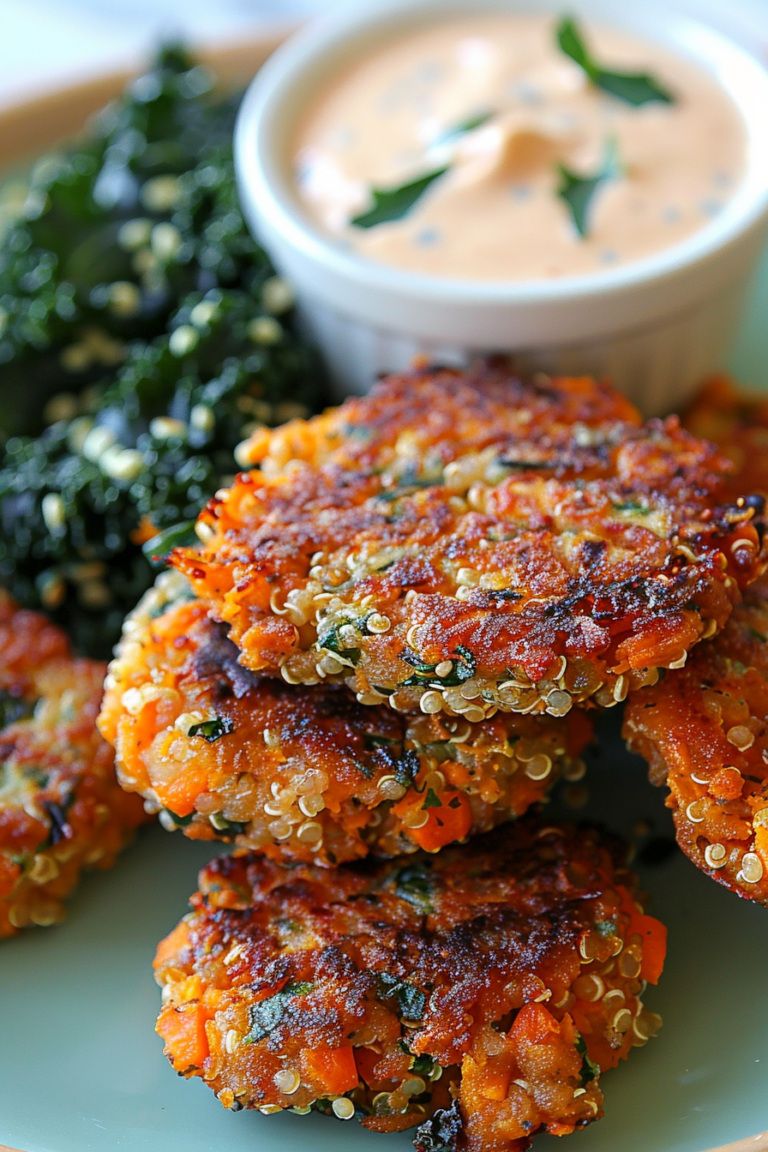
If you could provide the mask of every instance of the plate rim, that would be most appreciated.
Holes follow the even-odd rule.
[[[74,84],[66,84],[35,95],[13,100],[0,106],[0,168],[11,166],[53,147],[82,130],[90,116],[119,94],[132,77],[140,74],[140,69],[126,67],[106,71]],[[297,26],[293,24],[268,31],[240,42],[206,46],[192,45],[193,53],[218,73],[227,82],[248,82],[267,58]],[[701,1152],[768,1152],[768,1130],[753,1136]],[[1,1143],[0,1152],[26,1152]]]

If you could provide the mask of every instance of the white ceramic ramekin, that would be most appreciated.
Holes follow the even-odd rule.
[[[288,146],[296,120],[326,80],[345,62],[397,31],[451,12],[508,9],[560,14],[563,0],[392,0],[311,24],[284,44],[259,72],[244,100],[236,129],[235,150],[239,188],[247,220],[279,270],[292,281],[305,325],[324,353],[339,393],[364,392],[379,373],[401,369],[419,352],[442,364],[460,364],[483,352],[513,352],[521,370],[607,375],[647,413],[665,412],[684,404],[704,375],[720,367],[737,321],[744,296],[768,230],[768,73],[756,58],[720,33],[689,18],[672,2],[617,5],[614,0],[582,0],[566,6],[583,18],[611,24],[662,43],[706,67],[724,87],[742,112],[748,135],[747,171],[738,191],[718,216],[687,240],[646,259],[614,269],[552,281],[469,282],[402,271],[353,254],[319,231],[302,208],[293,188]]]

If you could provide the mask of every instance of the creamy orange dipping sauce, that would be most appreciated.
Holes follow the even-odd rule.
[[[608,70],[648,73],[673,96],[673,103],[651,102],[636,108],[594,86],[580,66],[558,49],[555,19],[531,15],[499,13],[473,15],[421,26],[383,44],[348,66],[316,98],[298,127],[291,152],[299,198],[317,224],[361,255],[417,273],[484,281],[553,278],[593,272],[637,260],[672,246],[704,227],[721,211],[740,183],[746,161],[746,132],[740,113],[726,92],[705,71],[659,46],[610,29],[584,24],[579,27],[595,61]],[[373,191],[394,189],[445,167],[445,173],[434,179],[401,219],[363,228],[350,222],[374,207]],[[612,149],[618,162],[589,198],[585,236],[578,233],[568,204],[558,194],[561,164],[581,178],[601,173]]]

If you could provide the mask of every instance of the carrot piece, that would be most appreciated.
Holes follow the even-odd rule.
[[[439,796],[440,804],[427,809],[428,815],[427,823],[421,828],[409,830],[412,837],[419,846],[428,852],[435,852],[447,844],[463,839],[470,831],[472,824],[472,814],[468,798],[461,792],[445,790]]]
[[[512,1072],[508,1070],[486,1066],[479,1075],[479,1082],[478,1086],[480,1094],[487,1099],[499,1102],[506,1099]]]
[[[724,767],[716,772],[709,783],[708,790],[709,794],[717,800],[736,800],[741,794],[744,781],[739,771],[733,767]]]
[[[4,855],[0,853],[0,896],[5,896],[11,893],[21,872],[20,866],[9,859]]]
[[[136,528],[130,533],[130,537],[133,542],[140,546],[147,542],[158,534],[158,530],[147,516],[143,515]]]
[[[165,1040],[165,1050],[176,1070],[183,1073],[193,1068],[201,1068],[209,1054],[209,1047],[205,1026],[214,1014],[213,1010],[202,1003],[196,1002],[177,1008],[170,1004],[163,1007],[156,1025],[156,1032]]]
[[[630,933],[639,933],[643,939],[643,949],[640,975],[642,979],[652,984],[657,984],[663,969],[666,955],[667,943],[667,927],[651,916],[643,915],[638,915],[633,918],[630,928]]]
[[[574,1024],[571,1016],[567,1012],[563,1017],[560,1023],[560,1029],[561,1035],[565,1043],[569,1045],[575,1044],[576,1040]]]
[[[189,944],[190,936],[188,924],[183,921],[176,926],[171,933],[158,944],[153,964],[155,970],[165,966],[168,961],[176,957],[179,952]]]
[[[522,1006],[514,1020],[509,1036],[516,1041],[524,1041],[530,1044],[541,1044],[556,1035],[560,1036],[560,1027],[558,1023],[543,1005],[532,1002]]]
[[[156,744],[156,758],[159,766],[153,771],[150,782],[161,804],[179,817],[190,815],[194,810],[195,802],[198,796],[208,788],[208,757],[203,750],[195,760],[185,762],[182,770],[178,767],[171,754],[170,748],[178,737],[178,733],[172,729]],[[163,772],[159,765],[168,766]]]
[[[679,657],[680,653],[691,647],[698,638],[702,628],[700,618],[691,610],[663,620],[657,620],[652,627],[648,627],[621,642],[616,649],[615,669],[619,670],[644,668],[652,665],[662,666]]]
[[[337,1095],[348,1091],[357,1086],[359,1079],[353,1048],[349,1045],[337,1048],[323,1046],[302,1052],[301,1061],[305,1074],[315,1082],[315,1086],[325,1093]]]
[[[381,1077],[376,1075],[375,1070],[376,1066],[382,1059],[382,1055],[370,1048],[360,1047],[354,1053],[358,1072],[369,1088],[381,1090],[387,1083],[391,1083],[391,1079]]]

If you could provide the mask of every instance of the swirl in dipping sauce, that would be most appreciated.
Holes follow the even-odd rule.
[[[638,260],[674,245],[707,225],[737,190],[745,166],[746,136],[740,113],[726,92],[703,69],[659,46],[615,30],[514,13],[468,15],[418,27],[389,40],[346,66],[316,98],[298,125],[291,151],[299,197],[315,221],[360,254],[413,272],[473,280],[523,280],[583,274]]]

